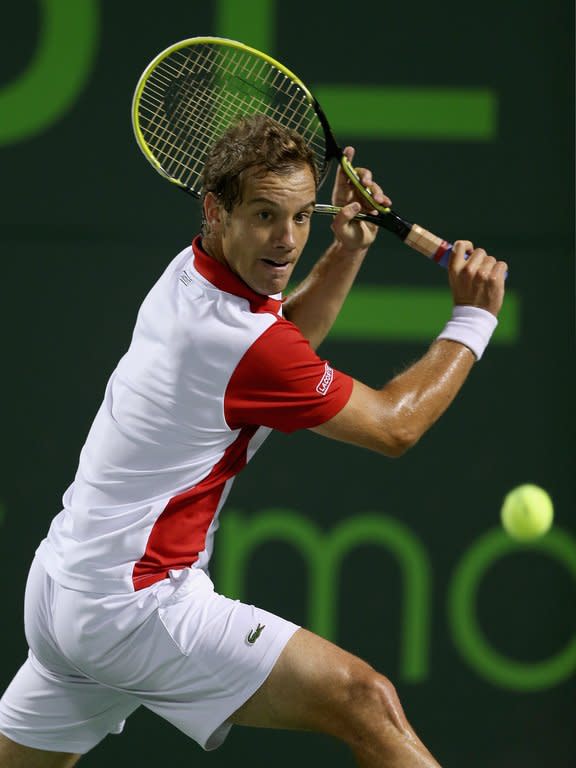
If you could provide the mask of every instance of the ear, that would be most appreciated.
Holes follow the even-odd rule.
[[[205,196],[203,204],[204,218],[210,232],[219,232],[223,223],[225,211],[217,196],[213,192],[208,192]]]

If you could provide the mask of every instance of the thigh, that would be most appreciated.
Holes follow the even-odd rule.
[[[425,768],[441,768],[413,730],[404,713],[396,692],[390,682],[366,663],[316,635],[301,629],[289,641],[269,677],[255,695],[232,716],[232,722],[245,726],[287,728],[321,732],[335,737],[351,746],[358,766],[411,766]]]
[[[77,762],[81,755],[39,750],[21,745],[0,734],[0,767],[8,766],[11,768],[72,768]]]
[[[269,676],[262,686],[231,718],[233,723],[247,726],[309,730],[317,731],[338,736],[344,727],[343,713],[350,712],[350,700],[354,695],[354,685],[362,686],[362,681],[370,681],[377,673],[365,662],[328,641],[304,629],[300,629],[287,644]]]

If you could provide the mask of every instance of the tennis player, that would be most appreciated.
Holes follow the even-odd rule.
[[[273,428],[285,432],[306,429],[394,457],[409,449],[449,406],[488,343],[503,300],[506,266],[467,241],[456,242],[448,273],[454,301],[453,315],[423,358],[376,391],[322,360],[315,351],[330,329],[375,238],[377,227],[353,218],[362,206],[342,172],[337,171],[332,202],[343,209],[333,222],[334,240],[303,282],[283,302],[282,294],[308,240],[318,181],[312,155],[300,136],[261,116],[240,121],[215,145],[204,170],[203,232],[171,262],[140,307],[131,344],[109,379],[102,403],[81,452],[76,475],[32,563],[25,595],[25,628],[30,654],[0,700],[0,768],[68,768],[109,734],[119,734],[127,717],[143,704],[209,750],[221,745],[232,725],[313,730],[345,741],[362,768],[431,768],[438,765],[407,720],[392,683],[367,663],[287,620],[216,593],[208,573],[215,532],[232,482]],[[359,169],[360,178],[381,204],[391,204],[368,169]]]

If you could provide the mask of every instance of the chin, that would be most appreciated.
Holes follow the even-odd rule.
[[[268,280],[258,284],[254,283],[251,286],[254,291],[262,295],[271,296],[285,291],[289,281],[289,278],[280,278],[277,280]]]
[[[288,284],[288,280],[284,280],[280,283],[276,285],[278,286],[272,287],[268,292],[267,290],[267,295],[274,295],[279,293],[283,293],[286,289]]]

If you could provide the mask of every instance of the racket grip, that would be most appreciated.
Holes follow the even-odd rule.
[[[409,232],[404,239],[405,244],[445,268],[447,268],[454,245],[440,238],[416,224],[413,224]]]
[[[405,244],[432,260],[447,270],[454,245],[440,238],[416,224],[413,224],[408,234],[404,239]],[[469,254],[466,254],[463,258],[467,259]],[[504,277],[508,278],[508,271]]]

